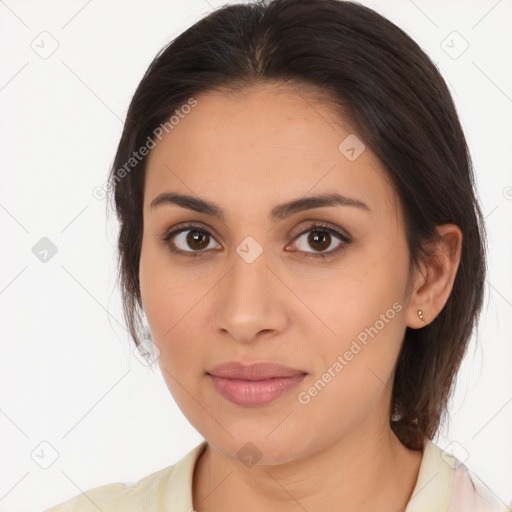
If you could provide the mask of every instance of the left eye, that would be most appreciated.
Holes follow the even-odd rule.
[[[307,257],[318,257],[323,258],[328,257],[337,253],[350,243],[350,241],[346,236],[334,229],[322,224],[309,227],[308,230],[299,235],[296,240],[300,242],[302,238],[305,246],[313,247],[315,251],[309,251],[305,249],[301,249],[299,244],[295,241],[295,245],[299,245],[299,250],[307,253]],[[332,249],[332,243],[334,242],[333,236],[339,241]],[[327,251],[330,246],[331,250]]]

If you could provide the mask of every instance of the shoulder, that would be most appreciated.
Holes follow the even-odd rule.
[[[117,482],[91,489],[51,508],[43,512],[98,512],[98,510],[105,512],[155,512],[161,510],[167,510],[172,506],[185,510],[191,507],[192,499],[191,490],[193,473],[196,461],[206,446],[205,440],[191,450],[175,464],[145,476],[134,484],[130,484]]]
[[[422,460],[415,487],[407,506],[405,512],[423,512],[427,510],[443,512],[512,512],[512,507],[506,505],[471,470],[452,454],[442,449],[428,438],[425,441]]]
[[[454,478],[450,503],[449,512],[508,512],[512,509],[504,503],[479,479],[475,473],[463,464],[458,464],[454,471]]]
[[[105,485],[91,489],[47,510],[46,512],[96,512],[100,510],[104,512],[112,512],[121,510],[125,512],[149,510],[148,505],[158,505],[159,495],[165,487],[172,475],[175,465],[173,465],[144,477],[132,485],[118,482]]]

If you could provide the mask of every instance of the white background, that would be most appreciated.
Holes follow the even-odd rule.
[[[38,1],[0,0],[0,37],[1,167],[0,218],[2,238],[0,288],[1,313],[0,392],[0,511],[40,511],[96,486],[114,482],[131,482],[176,462],[202,440],[176,406],[155,364],[153,372],[135,358],[123,322],[115,269],[116,220],[113,214],[107,220],[104,201],[94,198],[91,191],[105,182],[118,142],[130,98],[152,58],[169,41],[223,2],[210,0],[166,1]],[[511,223],[512,219],[511,132],[512,107],[511,36],[512,3],[508,0],[454,1],[399,0],[382,2],[363,1],[409,33],[438,65],[453,94],[466,133],[477,174],[478,188],[489,234],[489,274],[478,345],[472,344],[461,371],[450,413],[451,422],[436,442],[444,449],[451,443],[455,453],[505,502],[512,500],[512,418],[511,347],[512,332]],[[57,253],[45,264],[35,257],[31,248],[44,236],[57,246]],[[464,45],[456,31],[470,44],[457,59],[452,55]],[[39,466],[50,463],[55,449],[59,457],[46,470]],[[50,57],[38,53],[58,47]]]

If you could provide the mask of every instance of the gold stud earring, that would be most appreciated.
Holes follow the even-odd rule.
[[[423,313],[421,309],[418,310],[418,315],[420,319],[424,321],[424,318]]]

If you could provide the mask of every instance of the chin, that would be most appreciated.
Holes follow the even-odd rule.
[[[296,439],[289,436],[280,436],[273,432],[269,437],[267,432],[257,435],[243,434],[227,438],[211,440],[204,436],[207,441],[225,457],[248,466],[269,466],[285,464],[293,461],[304,456],[304,450],[309,449],[305,444],[304,436],[300,436]],[[274,440],[269,438],[274,436]]]

